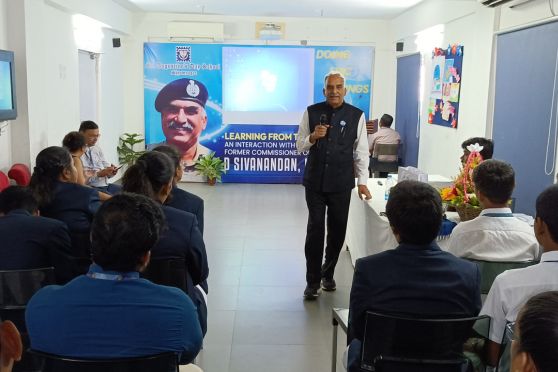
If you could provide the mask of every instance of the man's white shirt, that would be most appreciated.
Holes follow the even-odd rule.
[[[479,216],[472,220],[459,223],[452,231],[448,245],[447,251],[459,257],[487,261],[510,262],[520,262],[533,260],[538,258],[540,249],[539,245],[534,234],[533,227],[513,216],[503,217],[486,215],[511,215],[511,210],[507,208],[484,209]]]
[[[489,336],[490,340],[500,344],[504,333],[506,323],[515,321],[519,312],[524,304],[532,297],[537,294],[548,291],[554,291],[558,290],[558,251],[550,251],[542,254],[540,263],[535,265],[520,269],[509,270],[497,276],[491,288],[479,315],[487,315],[491,317],[490,329]]]

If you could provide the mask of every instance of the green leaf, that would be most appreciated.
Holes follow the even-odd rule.
[[[207,177],[210,179],[216,178],[220,183],[221,179],[221,175],[226,172],[224,168],[224,164],[223,160],[218,157],[216,157],[214,152],[209,153],[211,154],[200,156],[195,163],[195,169],[202,175]]]

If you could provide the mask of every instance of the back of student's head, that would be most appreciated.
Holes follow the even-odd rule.
[[[32,192],[29,188],[21,186],[10,186],[2,191],[0,194],[0,213],[8,214],[11,210],[22,209],[32,214],[38,211],[38,206]]]
[[[425,183],[416,181],[402,181],[391,189],[388,201],[386,207],[386,214],[390,224],[400,237],[401,243],[414,244],[429,244],[436,238],[439,232],[442,221],[443,212],[441,198],[438,192],[431,186]]]
[[[92,130],[99,129],[98,125],[93,121],[91,120],[84,120],[86,121],[82,121],[80,125],[79,131],[83,133],[84,132],[87,130]]]
[[[385,127],[391,127],[392,123],[393,123],[393,118],[392,116],[388,114],[384,114],[380,119],[380,126]]]
[[[158,240],[161,232],[165,225],[165,219],[160,206],[146,196],[127,193],[123,193],[114,196],[104,203],[97,212],[93,221],[91,229],[91,245],[93,261],[106,270],[123,271],[133,271],[137,269],[146,253],[151,250]]]
[[[479,152],[484,160],[491,159],[493,155],[494,145],[493,141],[489,139],[482,137],[474,137],[468,139],[461,144],[462,149],[467,150],[468,145],[477,144],[477,143],[481,146],[484,148]]]
[[[74,131],[69,133],[63,138],[62,145],[66,148],[72,153],[76,152],[82,149],[86,146],[86,140],[83,134],[79,132]]]
[[[524,352],[530,355],[536,367],[536,372],[554,372],[558,370],[558,354],[556,351],[558,348],[558,291],[551,291],[538,294],[528,300],[522,309],[518,317],[515,327],[518,337],[516,337],[518,349],[512,354],[516,355],[519,352]]]
[[[64,170],[69,170],[73,165],[71,155],[65,147],[52,146],[44,149],[37,155],[29,186],[40,207],[47,205],[50,203],[54,195],[54,190],[56,183],[60,178]]]
[[[128,168],[123,177],[122,182],[123,191],[140,194],[156,199],[162,188],[168,185],[172,182],[176,169],[172,161],[167,155],[160,152],[150,151],[140,156],[134,164]]]
[[[167,155],[172,161],[175,167],[175,168],[179,168],[181,165],[180,166],[180,161],[181,157],[179,152],[175,147],[167,145],[160,145],[152,149],[152,151],[154,151],[159,152]]]
[[[479,191],[493,203],[498,204],[504,204],[508,202],[513,192],[515,184],[515,173],[511,165],[505,162],[491,159],[483,162],[476,167],[473,172],[473,181],[476,188]]]
[[[552,185],[546,189],[537,197],[536,204],[536,217],[541,219],[547,226],[551,237],[554,242],[558,243],[558,185]]]

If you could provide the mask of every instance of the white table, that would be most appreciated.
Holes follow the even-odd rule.
[[[392,232],[386,217],[380,215],[381,212],[385,212],[385,208],[387,201],[385,199],[385,178],[370,178],[368,181],[368,187],[372,195],[372,200],[367,201],[359,199],[357,188],[352,191],[345,241],[345,245],[350,251],[353,266],[357,259],[366,256],[395,248],[398,244]],[[429,175],[429,183],[433,184],[435,187],[441,184],[451,183],[450,179],[441,176]],[[437,242],[442,248],[447,244],[447,240],[441,240]],[[447,217],[452,220],[457,217],[449,212]]]

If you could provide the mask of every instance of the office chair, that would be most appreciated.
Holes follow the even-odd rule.
[[[398,156],[400,144],[374,144],[373,154],[370,158],[369,169],[370,177],[374,176],[375,177],[379,176],[379,172],[386,173],[398,172],[399,163],[398,159],[393,161],[385,161],[379,160],[379,157],[385,155]]]

